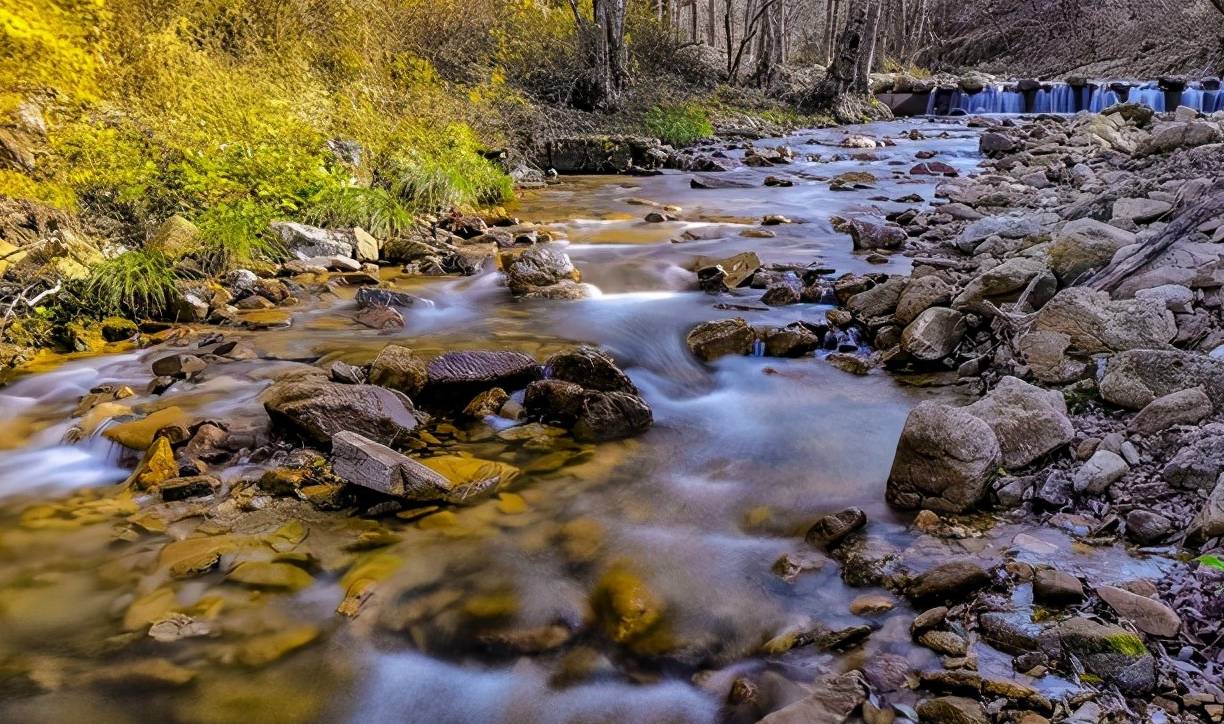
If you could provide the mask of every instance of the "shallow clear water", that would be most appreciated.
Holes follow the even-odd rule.
[[[758,308],[759,290],[744,290],[736,301],[693,292],[692,258],[756,250],[766,263],[823,264],[842,271],[907,271],[905,258],[870,266],[830,224],[833,215],[908,206],[871,197],[933,196],[937,180],[907,175],[920,149],[968,173],[977,164],[975,133],[959,125],[897,121],[853,130],[897,141],[856,161],[837,146],[843,130],[812,131],[778,141],[806,154],[848,158],[728,174],[755,182],[753,189],[690,190],[688,173],[647,178],[583,177],[524,197],[513,213],[550,227],[600,296],[581,302],[514,302],[494,273],[467,279],[407,279],[389,269],[388,280],[432,302],[408,311],[406,329],[379,333],[352,323],[353,303],[342,298],[304,304],[288,328],[242,334],[267,358],[211,368],[201,383],[122,401],[129,406],[178,404],[196,417],[261,424],[258,394],[276,374],[319,359],[364,362],[392,341],[427,355],[458,348],[513,348],[542,357],[577,342],[610,349],[653,407],[657,424],[647,435],[622,443],[538,453],[476,431],[451,443],[456,451],[514,463],[525,470],[507,491],[522,496],[520,509],[495,500],[455,511],[454,519],[364,519],[275,502],[235,523],[209,518],[208,535],[256,541],[221,560],[308,560],[314,583],[295,593],[249,592],[213,573],[189,579],[170,579],[159,559],[169,541],[200,536],[202,517],[185,514],[160,531],[131,525],[147,501],[125,499],[104,485],[125,479],[132,457],[98,436],[64,443],[78,397],[100,382],[121,382],[143,391],[153,350],[74,360],[0,389],[0,664],[37,683],[0,699],[0,720],[61,722],[77,715],[105,721],[718,721],[721,695],[692,683],[700,669],[775,669],[792,681],[809,681],[819,666],[846,667],[880,651],[900,653],[920,667],[936,663],[932,655],[909,644],[906,606],[868,620],[849,614],[849,601],[871,591],[844,586],[834,563],[787,584],[770,571],[780,554],[803,550],[802,532],[818,516],[854,504],[869,512],[872,533],[900,547],[919,566],[954,553],[1062,558],[1067,567],[1111,575],[1134,563],[1111,550],[1078,550],[1061,533],[1042,531],[1044,545],[1015,546],[1020,529],[1001,528],[984,537],[952,542],[920,536],[883,504],[883,487],[905,414],[918,401],[943,392],[907,385],[879,372],[860,379],[818,360],[724,359],[708,367],[691,359],[683,337],[699,321],[743,315],[755,324],[820,319],[828,308],[815,304],[734,313],[713,307],[727,300]],[[658,657],[611,644],[590,628],[589,591],[608,568],[630,568],[665,610],[668,655]],[[766,659],[756,653],[764,642],[794,626],[855,624],[867,620],[878,629],[864,647],[842,657],[801,650]],[[188,612],[213,627],[209,635],[164,644],[123,623],[138,601],[169,596],[162,608]],[[535,631],[552,625],[582,631],[562,646],[519,657],[481,637]],[[195,676],[188,684],[99,682],[96,673],[163,659]],[[246,642],[306,627],[310,643],[270,663],[243,664]],[[366,564],[380,569],[375,593],[352,620],[333,613],[345,595],[345,572]],[[845,171],[867,169],[880,179],[877,190],[832,192],[826,180]],[[682,221],[652,225],[638,220],[651,209],[626,201],[634,197],[682,207]],[[777,238],[744,238],[763,215],[779,213],[801,223],[771,227]],[[358,534],[375,528],[396,539],[370,552],[346,550]],[[306,537],[290,546],[275,547],[287,521],[301,522]],[[793,177],[793,189],[759,186],[766,174]],[[225,472],[231,481],[259,472],[241,465]],[[54,526],[29,512],[51,503]],[[913,142],[902,136],[916,127],[930,138]]]

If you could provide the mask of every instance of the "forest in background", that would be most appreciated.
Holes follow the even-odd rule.
[[[199,271],[208,274],[276,259],[278,251],[267,230],[270,220],[289,217],[321,225],[360,226],[383,237],[401,232],[419,215],[453,207],[491,207],[511,198],[515,170],[525,169],[539,143],[566,134],[624,132],[682,145],[713,135],[719,115],[746,113],[787,125],[818,124],[811,99],[842,41],[867,39],[828,92],[866,94],[868,72],[898,71],[921,76],[973,66],[1016,74],[1085,71],[1077,58],[1090,57],[1112,72],[1213,72],[1222,41],[1202,42],[1203,29],[1220,25],[1218,2],[1038,0],[967,3],[944,0],[346,0],[5,0],[0,6],[0,157],[0,199],[36,205],[10,208],[0,258],[25,245],[22,235],[44,238],[48,223],[88,233],[71,260],[36,268],[82,286],[81,305],[102,313],[140,314],[159,300],[133,303],[131,289],[117,296],[106,280],[121,278],[129,288],[172,284],[169,263],[149,242],[165,220],[179,214],[200,229]]]

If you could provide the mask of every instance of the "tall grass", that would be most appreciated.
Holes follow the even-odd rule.
[[[212,274],[217,274],[256,262],[273,263],[286,259],[286,252],[279,240],[270,233],[269,224],[276,214],[272,209],[247,201],[215,206],[196,219],[201,233],[201,247],[195,255],[203,271]]]
[[[89,277],[84,280],[78,296],[84,308],[97,316],[120,315],[136,318],[161,316],[166,312],[177,295],[175,283],[177,278],[173,266],[163,253],[150,249],[138,249],[123,253],[94,267]]]
[[[664,143],[679,146],[691,144],[714,135],[714,130],[708,111],[699,105],[692,103],[656,106],[648,111],[645,118],[645,125],[652,134]]]
[[[388,238],[408,229],[412,224],[412,215],[395,195],[385,189],[345,186],[324,189],[313,200],[306,213],[306,220],[312,224],[337,227],[360,227],[376,237]]]

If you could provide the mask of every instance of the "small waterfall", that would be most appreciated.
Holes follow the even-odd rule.
[[[1105,109],[1122,102],[1119,94],[1113,90],[1105,87],[1097,87],[1092,92],[1088,102],[1085,107],[1090,111],[1094,113],[1099,113]]]
[[[931,116],[935,115],[936,112],[937,100],[941,90],[937,87],[932,89],[928,95],[928,98],[926,110],[926,115]]]
[[[1037,91],[1034,100],[1033,113],[1072,114],[1076,112],[1076,90],[1067,84],[1057,84],[1049,88],[1042,88]]]
[[[953,94],[950,110],[957,109],[964,113],[981,114],[1018,114],[1024,112],[1024,95],[1017,91],[1004,89],[1003,85],[996,85],[987,87],[979,92],[971,94],[958,90]]]
[[[1165,92],[1154,84],[1148,84],[1132,90],[1129,97],[1130,102],[1138,103],[1149,106],[1158,112],[1162,112],[1166,110],[1165,105]]]
[[[1181,93],[1180,105],[1189,107],[1199,111],[1203,111],[1206,98],[1206,92],[1198,88],[1188,87]]]

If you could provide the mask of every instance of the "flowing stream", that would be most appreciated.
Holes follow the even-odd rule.
[[[920,564],[955,554],[1055,561],[1075,572],[1156,574],[1158,564],[1132,559],[1119,549],[1078,547],[1063,532],[999,524],[983,535],[952,541],[920,535],[883,503],[884,484],[905,415],[920,400],[957,394],[924,378],[903,380],[879,371],[858,378],[817,359],[725,358],[707,367],[691,358],[683,341],[688,329],[704,320],[743,316],[755,325],[821,319],[829,306],[810,304],[765,309],[755,289],[715,298],[694,289],[693,258],[756,250],[767,264],[819,264],[841,272],[907,272],[908,259],[870,265],[830,223],[831,216],[869,210],[898,211],[914,204],[885,201],[915,194],[930,203],[938,179],[907,174],[921,150],[967,174],[978,164],[976,131],[955,123],[914,120],[849,129],[897,144],[865,153],[838,147],[845,129],[810,131],[772,142],[795,150],[794,164],[718,175],[750,182],[745,188],[694,191],[685,172],[647,178],[581,176],[524,196],[512,213],[549,228],[600,295],[588,300],[514,302],[494,272],[471,278],[408,278],[386,269],[385,280],[428,301],[405,311],[405,329],[379,333],[354,324],[352,300],[329,296],[293,307],[289,326],[225,334],[249,341],[264,358],[211,368],[200,381],[148,397],[149,361],[164,349],[54,360],[0,389],[0,720],[9,721],[406,721],[434,722],[717,721],[728,674],[768,667],[780,681],[810,682],[820,666],[841,670],[883,651],[907,656],[915,667],[939,666],[934,655],[909,643],[910,610],[899,599],[891,612],[867,617],[850,614],[851,601],[883,590],[848,587],[832,561],[787,583],[771,570],[779,556],[804,554],[803,530],[819,516],[853,504],[868,512],[871,534]],[[129,408],[180,406],[197,419],[224,420],[234,431],[263,424],[258,394],[275,375],[324,360],[366,361],[391,341],[430,355],[453,349],[518,349],[540,358],[579,342],[611,351],[654,409],[655,425],[646,435],[622,443],[535,450],[506,434],[504,420],[446,441],[454,450],[523,467],[506,495],[443,515],[364,517],[268,503],[222,524],[186,513],[164,525],[140,523],[142,500],[115,492],[134,460],[72,413],[81,396],[100,383],[128,383],[137,393]],[[253,592],[225,581],[223,571],[177,580],[163,570],[167,542],[204,536],[262,536],[261,553],[304,562],[313,583],[292,593]],[[669,637],[664,658],[617,647],[586,628],[588,594],[602,570],[629,566],[665,609]],[[764,641],[815,622],[835,628],[866,622],[877,630],[849,655],[800,648],[775,658],[758,655]],[[361,564],[383,571],[375,594],[353,619],[334,613],[345,594],[345,572]],[[202,635],[157,642],[138,615],[146,611],[186,611],[209,630]],[[583,631],[563,645],[525,656],[490,643],[559,626]],[[880,179],[875,190],[830,191],[829,177],[862,169]],[[635,198],[681,207],[680,221],[648,224]],[[775,238],[745,237],[768,214],[783,214],[798,223],[770,227]],[[1011,673],[1008,657],[982,650],[982,669]],[[258,460],[223,471],[229,482],[259,474]],[[791,178],[793,188],[765,188],[765,175]],[[1051,675],[1038,685],[1055,691],[1065,683]],[[780,683],[777,706],[794,694]]]

